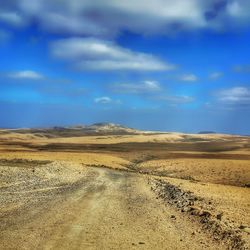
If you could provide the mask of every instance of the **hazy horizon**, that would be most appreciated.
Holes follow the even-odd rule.
[[[118,123],[108,122],[99,122],[95,123],[91,123],[83,124],[84,123],[78,124],[72,124],[56,125],[56,124],[48,126],[33,126],[27,127],[23,126],[19,127],[0,127],[0,129],[6,130],[11,129],[9,130],[24,129],[45,129],[64,128],[72,128],[80,126],[90,126],[98,124],[113,124],[122,126],[127,128],[144,131],[150,131],[172,133],[196,134],[203,133],[207,134],[211,133],[220,134],[228,134],[244,136],[250,136],[249,134],[245,133],[234,133],[212,130],[202,130],[202,129],[195,131],[183,131],[171,130],[157,129],[143,128],[145,129],[138,127],[131,127],[131,126]]]

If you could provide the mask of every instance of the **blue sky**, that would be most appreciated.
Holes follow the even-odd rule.
[[[178,0],[143,0],[122,2],[113,0],[75,0],[69,1],[29,0],[10,0],[0,4],[0,127],[29,127],[60,126],[101,122],[114,122],[141,129],[189,132],[197,132],[207,130],[229,133],[250,134],[250,3],[246,0],[192,0],[188,1]]]

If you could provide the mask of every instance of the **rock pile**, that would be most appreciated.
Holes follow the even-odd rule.
[[[222,241],[228,245],[230,245],[230,249],[236,249],[240,250],[245,249],[245,243],[242,238],[240,234],[239,230],[236,229],[226,221],[222,221],[223,213],[216,212],[211,202],[206,202],[203,198],[195,196],[192,192],[183,190],[179,187],[167,182],[160,179],[155,179],[150,181],[151,189],[159,196],[156,198],[161,198],[169,204],[177,208],[181,213],[186,213],[190,216],[195,216],[201,224],[203,230],[210,231],[214,239]]]

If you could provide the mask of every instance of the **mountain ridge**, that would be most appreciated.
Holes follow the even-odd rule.
[[[10,129],[6,129],[6,131],[10,131],[23,134],[30,133],[42,136],[51,137],[72,137],[76,136],[93,135],[122,135],[139,134],[144,132],[142,131],[131,128],[118,124],[112,123],[102,122],[100,123],[96,123],[89,125],[84,125],[62,126],[56,126],[45,128],[26,128]]]

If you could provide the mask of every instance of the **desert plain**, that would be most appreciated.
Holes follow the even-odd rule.
[[[63,128],[59,127],[44,129],[0,129],[0,249],[250,249],[250,136],[243,136],[209,133],[193,134],[140,131],[113,124],[96,124],[91,126]]]

